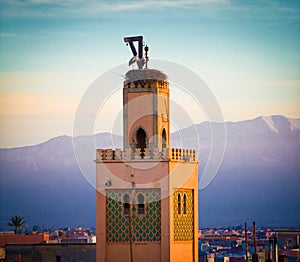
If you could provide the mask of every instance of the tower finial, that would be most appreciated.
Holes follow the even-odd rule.
[[[134,36],[130,37],[124,37],[124,42],[128,44],[129,43],[131,50],[134,56],[129,60],[129,66],[136,62],[139,68],[139,69],[143,69],[144,63],[145,65],[145,60],[143,56],[143,36]],[[136,50],[133,42],[136,42],[134,41],[138,41],[138,54]]]
[[[148,55],[149,47],[148,48],[147,43],[144,49],[145,51],[145,56],[146,64],[145,68],[148,69],[148,63],[149,59]]]

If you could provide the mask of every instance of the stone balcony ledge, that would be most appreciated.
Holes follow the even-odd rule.
[[[177,161],[181,161],[194,162],[198,161],[197,151],[190,149],[170,148],[166,148],[160,151],[158,148],[146,148],[142,151],[140,147],[133,150],[129,148],[124,151],[120,149],[96,149],[96,162],[111,161],[170,161],[168,160]]]

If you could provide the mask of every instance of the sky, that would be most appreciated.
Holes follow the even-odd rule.
[[[130,50],[123,41],[123,36],[143,35],[145,41],[150,47],[149,58],[171,61],[185,66],[197,74],[207,83],[220,105],[225,121],[237,121],[254,118],[261,115],[274,115],[278,114],[296,118],[300,118],[300,1],[280,1],[276,0],[260,1],[215,0],[125,1],[95,1],[73,0],[69,1],[47,0],[0,0],[0,147],[16,147],[37,144],[59,135],[72,135],[74,115],[81,98],[91,83],[105,72],[120,64],[127,63],[132,56]],[[96,131],[111,131],[111,120],[120,112],[122,105],[121,90],[113,95],[103,112],[107,119],[96,127]],[[197,124],[203,117],[175,87],[171,92],[173,99],[189,108],[189,113]]]

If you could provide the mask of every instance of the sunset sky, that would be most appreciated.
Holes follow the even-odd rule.
[[[143,35],[145,41],[150,47],[149,58],[172,61],[187,67],[196,73],[208,84],[218,101],[226,121],[237,121],[256,117],[260,115],[270,115],[279,114],[296,118],[300,118],[300,1],[255,1],[212,0],[130,1],[95,1],[73,0],[69,1],[47,0],[1,0],[0,5],[0,138],[0,147],[12,147],[36,144],[60,135],[72,135],[74,114],[81,97],[90,84],[104,72],[122,63],[127,63],[132,56],[130,50],[123,42],[123,36]],[[110,101],[117,114],[122,106],[121,91]],[[175,101],[188,104],[188,99],[179,100],[181,96],[174,87],[172,91]],[[98,131],[110,131],[110,125],[104,121]],[[194,114],[192,108],[188,114]]]

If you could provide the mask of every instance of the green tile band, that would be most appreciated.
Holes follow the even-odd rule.
[[[106,242],[129,242],[129,217],[124,214],[122,201],[125,194],[131,195],[130,213],[131,213],[132,242],[160,242],[161,238],[161,212],[160,189],[135,189],[134,191],[130,190],[106,190]],[[137,202],[137,196],[139,193],[143,194],[145,201],[145,215],[138,215]]]

